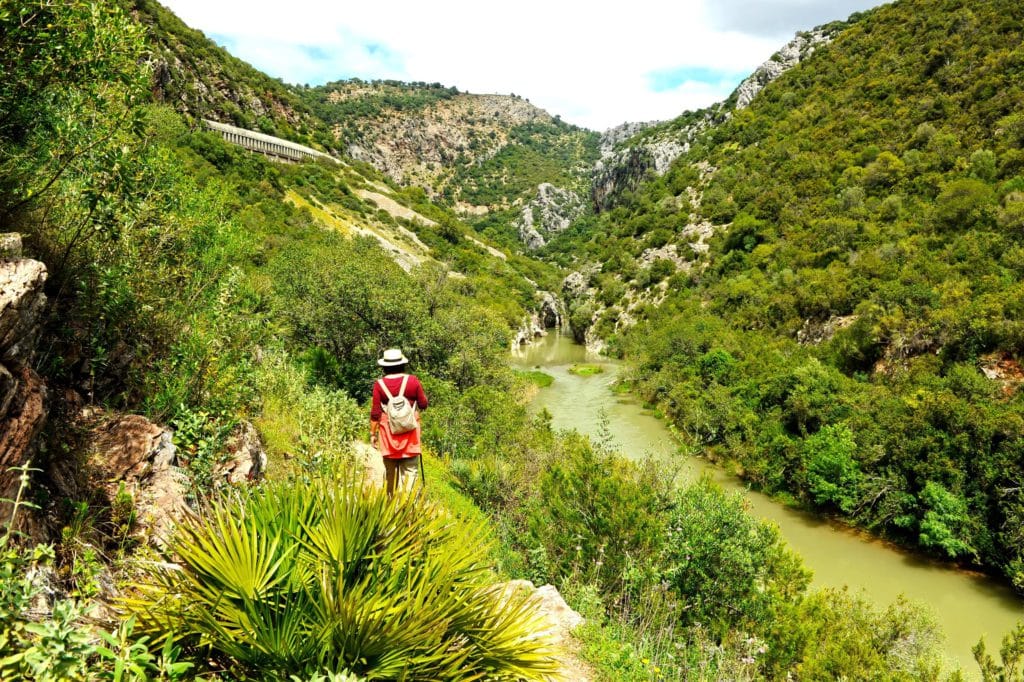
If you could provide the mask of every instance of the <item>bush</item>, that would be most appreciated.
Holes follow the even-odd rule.
[[[740,493],[729,495],[711,481],[705,479],[684,489],[677,494],[663,538],[662,577],[676,592],[683,604],[679,615],[685,624],[703,623],[717,633],[724,633],[730,628],[757,628],[770,623],[773,610],[800,597],[810,581],[810,574],[802,565],[799,557],[786,547],[777,526],[755,519],[747,512],[746,503]]]
[[[593,448],[580,440],[569,439],[540,477],[538,495],[532,500],[529,518],[531,532],[545,550],[554,572],[548,579],[557,580],[578,572],[591,577],[606,592],[617,593],[643,582],[654,568],[653,564],[660,550],[669,482],[657,474],[653,467],[641,467]]]
[[[482,529],[453,518],[434,504],[401,495],[390,501],[381,489],[364,489],[359,482],[336,472],[336,476],[291,484],[274,484],[213,502],[206,512],[183,521],[170,550],[179,566],[157,568],[124,605],[138,616],[141,627],[160,641],[171,640],[189,649],[206,650],[224,666],[263,676],[349,672],[376,679],[458,679],[476,676],[539,680],[556,669],[549,642],[535,635],[541,627],[532,600],[494,587],[487,565],[479,559],[488,553]]]

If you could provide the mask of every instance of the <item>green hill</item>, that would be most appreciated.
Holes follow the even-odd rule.
[[[665,407],[696,448],[730,462],[755,484],[946,557],[999,570],[1024,589],[1024,500],[1019,483],[1024,472],[1024,407],[1019,360],[1024,349],[1024,288],[1024,117],[1018,108],[1024,94],[1024,11],[1018,3],[904,0],[866,13],[810,57],[764,89],[751,105],[704,133],[668,173],[637,188],[568,246],[603,266],[588,278],[597,292],[576,302],[575,320],[585,324],[594,312],[595,330],[635,363],[639,390]]]
[[[34,294],[6,307],[0,372],[3,494],[21,504],[0,531],[0,678],[14,680],[175,679],[547,679],[563,660],[535,618],[538,605],[497,584],[513,577],[557,585],[589,621],[564,647],[578,648],[604,679],[943,679],[939,627],[920,607],[900,601],[883,610],[848,592],[811,589],[809,572],[775,527],[748,514],[746,501],[707,481],[679,487],[657,467],[630,462],[526,408],[535,386],[508,365],[513,330],[565,273],[552,264],[499,248],[475,229],[512,241],[505,218],[528,210],[559,224],[577,209],[563,190],[582,192],[597,140],[515,98],[463,95],[429,85],[347,83],[371,93],[323,102],[266,77],[218,49],[157,5],[25,0],[0,10],[0,220],[7,234],[0,269],[29,271]],[[1017,570],[1020,444],[1013,297],[1001,309],[981,292],[1013,293],[1017,244],[1013,147],[999,144],[1014,115],[1001,113],[981,142],[944,143],[960,129],[937,118],[908,123],[905,147],[876,131],[843,154],[816,137],[817,127],[844,115],[809,103],[835,95],[805,74],[868,68],[822,51],[699,141],[665,176],[621,194],[614,209],[585,216],[548,247],[551,255],[603,264],[577,282],[574,320],[589,321],[635,364],[636,387],[669,413],[687,436],[763,485],[947,554]],[[526,119],[493,127],[497,144],[444,160],[436,195],[350,156],[286,165],[234,145],[195,123],[209,115],[331,150],[337,127],[345,144],[387,143],[400,152],[414,139],[388,136],[377,123],[444,110],[455,117],[451,138],[477,130],[487,107]],[[426,497],[393,501],[364,487],[368,401],[381,350],[398,345],[411,358],[432,402],[424,420]],[[864,28],[879,25],[914,43],[964,25],[952,12],[914,34],[909,3],[866,15],[829,49],[852,51],[882,41]],[[983,24],[1008,27],[976,36],[988,60],[1015,50],[1014,7],[986,6]],[[242,449],[269,471],[264,482],[224,474]],[[956,320],[961,305],[976,313],[932,345],[915,325]],[[1018,663],[1022,629],[1003,649],[1007,671]],[[461,217],[472,196],[489,210],[472,225]],[[680,245],[696,238],[708,253],[682,260]],[[549,206],[526,202],[543,180]],[[322,107],[353,106],[336,120]],[[993,679],[1001,667],[980,655]]]

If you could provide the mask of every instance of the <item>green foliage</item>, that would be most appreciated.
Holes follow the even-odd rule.
[[[147,46],[153,61],[161,66],[152,88],[155,101],[180,106],[193,120],[208,118],[323,148],[329,148],[335,143],[329,125],[314,116],[301,91],[261,72],[217,45],[199,31],[190,28],[169,10],[155,0],[118,0],[117,4],[132,13],[147,34]]]
[[[58,2],[37,1],[3,5],[0,14],[0,111],[5,112],[0,121],[0,216],[7,220],[11,214],[50,190],[60,177],[88,169],[96,175],[83,186],[80,199],[91,230],[104,229],[103,215],[112,212],[121,176],[116,164],[127,157],[119,134],[133,123],[138,111],[134,107],[146,90],[146,70],[138,66],[142,51],[141,29],[117,8],[78,1]]]
[[[684,604],[680,612],[685,624],[702,623],[716,633],[723,633],[730,627],[745,629],[771,622],[774,610],[801,597],[810,580],[810,574],[802,566],[799,558],[785,547],[778,528],[749,516],[740,494],[729,495],[707,479],[680,490],[668,520],[663,548],[662,577],[675,591]]]
[[[973,649],[974,657],[981,669],[983,682],[1021,682],[1024,678],[1024,625],[1019,624],[1013,631],[1004,636],[1000,650],[1000,662],[996,662],[986,650],[984,639],[980,640]]]
[[[787,630],[779,629],[779,638],[774,651],[769,649],[769,658],[777,662],[790,656],[799,661],[799,673],[810,679],[860,679],[939,680],[941,671],[939,650],[942,634],[933,617],[901,598],[881,612],[862,596],[842,591],[824,590],[808,597],[799,609],[794,621],[786,624]],[[947,679],[963,679],[954,671]],[[786,668],[780,666],[771,671],[776,675]]]
[[[1013,103],[1024,95],[1020,54],[1021,8],[1006,0],[987,0],[967,8],[955,0],[908,0],[866,12],[760,92],[750,106],[724,119],[707,112],[687,113],[674,124],[678,130],[711,114],[714,122],[664,176],[645,179],[590,221],[587,232],[570,231],[550,251],[602,266],[592,301],[570,303],[574,332],[582,335],[590,324],[633,364],[641,397],[667,414],[690,443],[734,464],[756,486],[834,510],[861,526],[944,557],[979,563],[1019,580],[1024,546],[1018,532],[1019,500],[1002,492],[1023,475],[1018,443],[1024,434],[1024,415],[1019,388],[988,379],[978,370],[1000,358],[1015,362],[1024,354],[1019,305],[1024,247],[1021,140],[1022,120]],[[716,226],[706,256],[697,254],[687,276],[673,275],[663,302],[621,315],[622,301],[661,295],[633,271],[644,243],[684,244],[692,239],[684,227],[702,222]],[[721,350],[736,360],[721,377],[700,357]],[[661,135],[672,127],[663,125],[638,137]]]
[[[530,529],[545,551],[553,571],[552,579],[578,571],[592,579],[607,592],[638,584],[654,570],[650,560],[659,552],[662,540],[663,514],[667,493],[665,482],[658,477],[653,467],[639,469],[627,462],[578,443],[546,466],[539,483],[539,495],[534,499],[529,518]]]
[[[922,546],[940,549],[951,558],[957,558],[962,556],[977,557],[977,549],[970,544],[970,519],[965,501],[952,493],[939,483],[929,480],[921,494],[921,499],[927,510],[920,524],[920,541]]]
[[[449,99],[459,94],[455,87],[445,87],[438,83],[407,83],[391,80],[378,80],[365,82],[357,78],[347,81],[329,82],[317,87],[303,90],[299,93],[319,119],[329,124],[340,126],[344,141],[351,143],[361,141],[360,131],[367,119],[374,119],[390,111],[409,112],[421,110],[437,102]]]
[[[581,363],[583,364],[574,364],[568,369],[569,373],[574,374],[578,376],[585,377],[603,373],[604,369],[601,365],[595,364]]]
[[[290,324],[295,339],[305,347],[322,348],[338,361],[336,384],[360,399],[367,397],[378,372],[375,361],[386,347],[401,347],[416,365],[417,371],[425,371],[464,388],[483,379],[480,369],[497,365],[493,360],[504,347],[506,333],[489,312],[462,310],[446,284],[432,294],[403,272],[372,240],[327,239],[331,248],[325,252],[303,245],[284,252],[275,266],[279,283],[280,316]]]
[[[542,371],[536,370],[532,370],[530,371],[523,371],[517,372],[518,375],[523,377],[539,388],[548,388],[555,380],[553,376]]]
[[[553,669],[549,644],[533,635],[538,626],[531,601],[522,595],[506,594],[492,585],[487,566],[478,559],[485,544],[480,530],[458,521],[434,505],[400,496],[390,501],[382,490],[368,490],[341,475],[340,481],[321,478],[310,481],[265,486],[244,496],[214,502],[206,513],[180,525],[173,549],[181,569],[158,569],[136,597],[125,602],[149,634],[200,648],[238,670],[283,677],[287,674],[349,671],[365,677],[450,679],[482,674],[499,678],[541,679]]]
[[[855,457],[857,446],[852,432],[845,426],[826,426],[803,442],[803,459],[807,472],[808,488],[816,504],[833,504],[846,513],[852,512],[859,497],[857,489],[861,476],[858,463]]]
[[[208,491],[214,486],[213,475],[216,468],[226,454],[224,448],[227,439],[236,424],[225,415],[212,415],[204,411],[195,411],[182,404],[171,422],[174,444],[181,461],[189,468],[193,484],[198,491]]]
[[[266,354],[259,366],[256,379],[261,401],[262,415],[256,423],[271,456],[282,459],[297,456],[300,463],[320,469],[323,474],[333,466],[346,460],[351,442],[367,431],[367,413],[344,392],[315,381],[311,384],[307,376],[282,351],[271,351]]]
[[[496,153],[477,163],[464,164],[456,167],[451,183],[458,190],[452,192],[454,199],[477,205],[498,206],[510,204],[518,198],[530,197],[541,183],[548,182],[563,188],[585,192],[584,175],[578,169],[592,166],[598,155],[598,137],[596,133],[579,129],[559,121],[538,120],[513,127],[509,132],[509,142]]]

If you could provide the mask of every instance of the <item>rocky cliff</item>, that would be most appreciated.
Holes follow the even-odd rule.
[[[840,24],[831,24],[808,32],[797,33],[796,37],[761,65],[725,100],[706,109],[687,113],[672,121],[661,123],[654,122],[626,124],[605,131],[601,138],[601,158],[594,168],[591,189],[591,200],[595,210],[600,211],[610,208],[621,191],[634,189],[648,174],[663,175],[678,157],[687,152],[696,137],[709,128],[729,118],[733,111],[747,107],[764,87],[814,53],[816,47],[831,41],[840,28]]]
[[[335,136],[344,141],[346,150],[351,157],[369,163],[396,181],[423,186],[432,190],[436,181],[446,176],[448,170],[457,163],[477,164],[492,157],[509,142],[509,130],[513,127],[536,121],[551,122],[551,116],[524,100],[507,96],[461,94],[447,100],[440,100],[420,110],[386,109],[355,123],[348,131],[339,124],[334,127]],[[331,101],[340,102],[355,96],[343,89],[331,92]]]
[[[528,249],[536,249],[546,244],[545,235],[549,237],[565,230],[583,213],[585,206],[583,198],[575,192],[555,186],[549,183],[543,183],[538,186],[536,196],[524,206],[516,223],[516,228],[521,240]]]
[[[13,468],[29,465],[37,445],[36,438],[46,421],[48,410],[48,394],[44,382],[32,367],[47,299],[43,289],[48,270],[41,262],[21,257],[21,235],[5,234],[0,237],[0,517],[6,521],[11,515],[11,501],[17,496],[21,474]]]
[[[517,95],[469,94],[437,84],[351,81],[334,82],[307,92],[305,96],[320,116],[332,125],[336,143],[354,158],[370,164],[397,182],[420,186],[432,197],[452,204],[468,215],[481,215],[495,209],[508,209],[527,201],[538,185],[547,182],[562,187],[585,186],[587,173],[597,155],[597,134],[567,124]]]

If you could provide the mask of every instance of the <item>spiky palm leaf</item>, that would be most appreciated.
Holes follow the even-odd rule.
[[[466,525],[434,505],[400,497],[390,501],[381,491],[365,490],[353,481],[316,481],[272,485],[219,501],[202,514],[183,523],[171,551],[178,557],[180,569],[161,568],[125,605],[139,617],[140,625],[155,636],[206,649],[235,663],[283,679],[294,672],[350,671],[368,680],[411,680],[546,679],[557,670],[549,641],[536,635],[544,627],[536,618],[536,605],[524,595],[507,595],[490,586],[492,575],[482,558],[488,554],[483,530]]]

